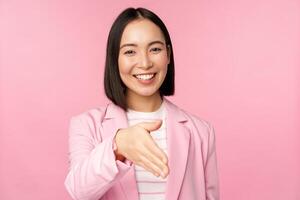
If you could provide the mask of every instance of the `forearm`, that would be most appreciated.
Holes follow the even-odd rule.
[[[68,191],[73,198],[79,200],[97,200],[104,195],[107,190],[130,169],[130,165],[122,162],[120,160],[116,160],[113,149],[113,138],[108,138],[99,144],[92,150],[88,156],[78,162],[73,164],[70,169],[65,181],[65,185]]]

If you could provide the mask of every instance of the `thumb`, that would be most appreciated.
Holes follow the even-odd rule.
[[[162,120],[157,120],[153,122],[145,122],[139,123],[139,126],[143,127],[145,129],[150,132],[156,130],[160,128],[162,124]]]

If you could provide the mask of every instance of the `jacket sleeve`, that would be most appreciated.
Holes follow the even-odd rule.
[[[219,200],[219,182],[218,173],[217,162],[216,147],[215,132],[213,126],[209,123],[209,127],[208,146],[207,155],[205,163],[205,172],[206,192],[206,199],[209,200]]]
[[[118,129],[114,130],[112,134],[107,138],[106,138],[99,143],[94,145],[91,130],[87,122],[83,122],[79,116],[71,117],[69,129],[69,171],[66,177],[64,184],[71,197],[75,200],[97,200],[101,198],[109,188],[129,170],[132,165],[128,162],[124,163],[118,160],[115,160],[115,155],[113,151],[113,145],[115,134]]]

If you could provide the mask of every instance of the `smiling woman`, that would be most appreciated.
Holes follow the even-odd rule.
[[[171,50],[166,47],[164,36],[159,27],[149,20],[141,18],[134,21],[127,25],[122,35],[118,63],[121,80],[125,84],[127,88],[125,96],[126,96],[126,101],[132,109],[140,109],[142,111],[149,111],[157,109],[157,106],[160,105],[160,101],[155,101],[159,103],[153,108],[148,106],[136,105],[136,102],[148,101],[149,98],[156,99],[160,99],[159,89],[165,79],[167,72],[167,67],[170,62],[169,55]],[[134,108],[137,106],[140,108]]]
[[[112,26],[109,35],[107,45],[104,83],[105,93],[111,102],[104,106],[86,111],[71,118],[69,133],[69,147],[70,169],[65,181],[66,188],[73,199],[81,200],[94,199],[121,200],[125,199],[136,200],[175,199],[219,200],[219,188],[217,164],[215,145],[215,135],[213,127],[209,122],[181,109],[170,101],[166,97],[174,94],[174,64],[172,44],[167,28],[158,16],[146,8],[127,8],[117,17]]]

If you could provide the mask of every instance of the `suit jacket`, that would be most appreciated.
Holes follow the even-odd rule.
[[[92,109],[78,115],[71,117],[69,131],[69,159],[70,167],[64,183],[67,190],[73,199],[80,200],[139,200],[135,176],[134,164],[127,161],[123,162],[116,160],[113,150],[113,143],[114,137],[118,129],[128,127],[128,123],[125,111],[111,102],[100,108]],[[164,97],[166,109],[167,145],[169,173],[166,185],[166,200],[219,200],[219,187],[215,141],[215,135],[213,126],[208,122],[180,108]]]

